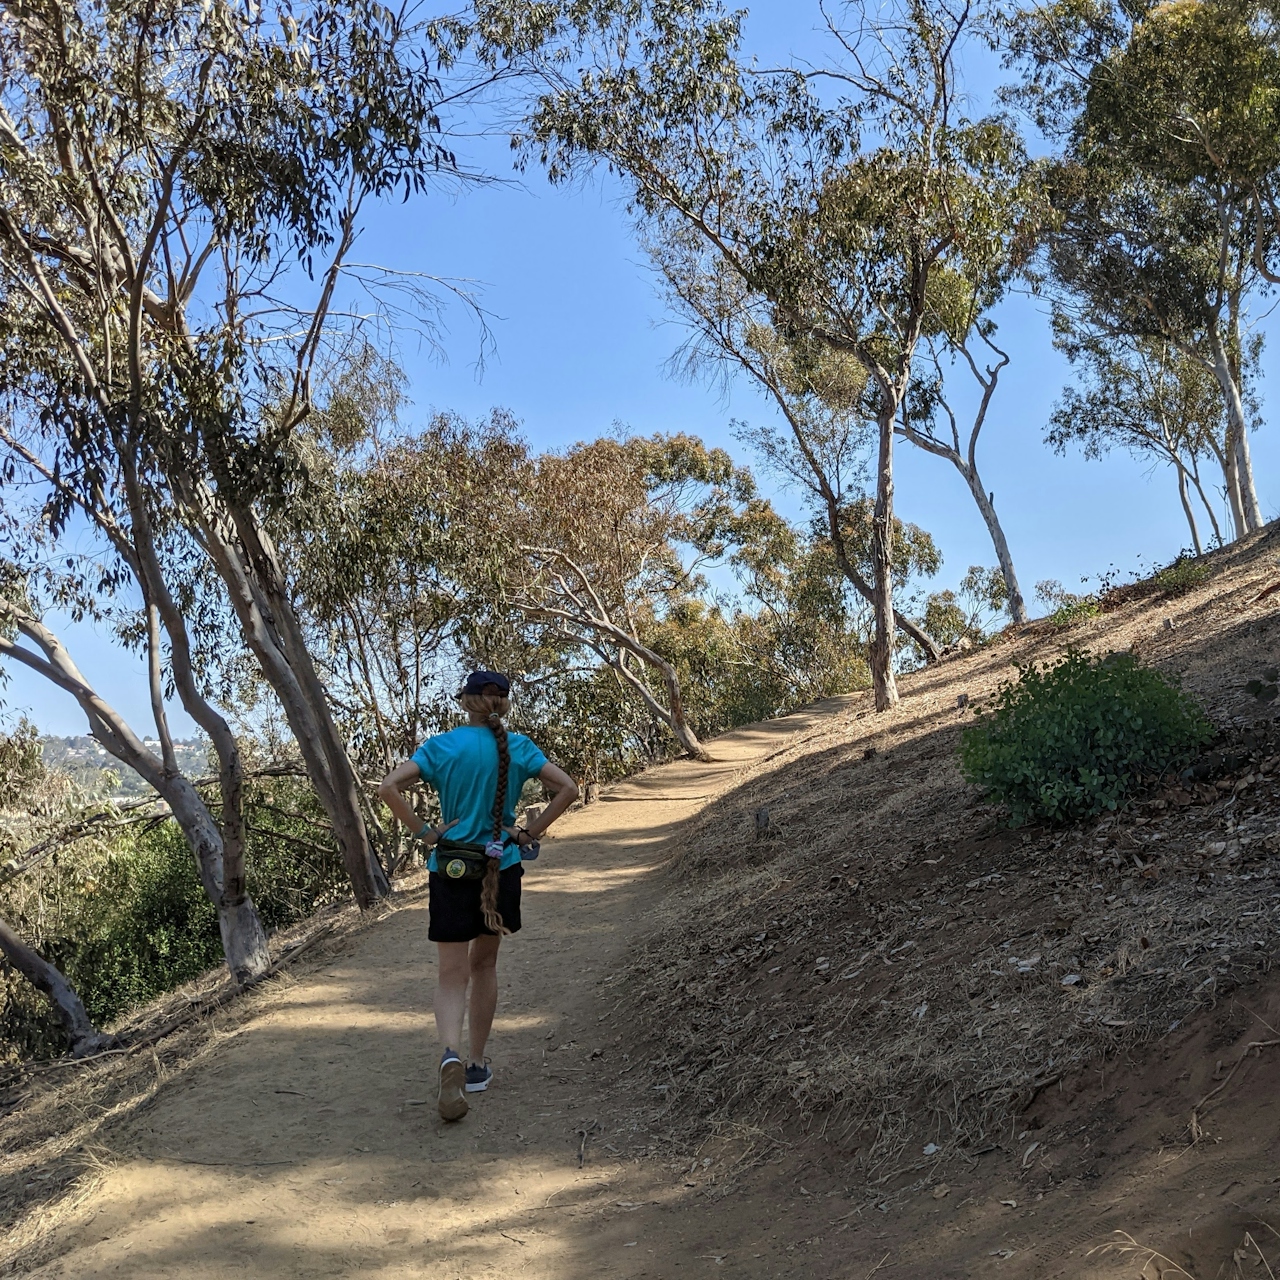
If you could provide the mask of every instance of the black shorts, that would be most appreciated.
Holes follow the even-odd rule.
[[[468,942],[481,935],[492,935],[493,931],[485,927],[481,909],[482,880],[453,880],[437,871],[429,874],[429,940],[437,942]],[[514,933],[521,929],[521,881],[524,867],[518,863],[499,872],[497,907],[507,931]]]

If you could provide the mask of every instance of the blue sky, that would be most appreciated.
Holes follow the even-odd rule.
[[[372,211],[356,259],[471,282],[488,313],[496,348],[478,369],[479,331],[462,306],[448,307],[440,353],[408,342],[401,353],[410,376],[409,426],[439,409],[481,416],[497,405],[514,411],[537,447],[555,448],[598,435],[619,422],[640,433],[690,431],[751,461],[732,436],[731,419],[763,422],[774,417],[766,401],[744,382],[724,389],[670,379],[664,366],[684,336],[665,311],[614,184],[602,177],[563,189],[550,188],[534,170],[515,176],[505,140],[488,138],[462,142],[462,150],[510,181],[449,196],[435,195]],[[998,312],[1001,340],[1012,356],[984,433],[979,462],[1008,536],[1025,591],[1046,577],[1077,587],[1082,577],[1166,561],[1190,542],[1172,475],[1116,454],[1101,463],[1054,456],[1042,443],[1045,423],[1069,372],[1050,346],[1043,305],[1027,297],[1010,298]],[[944,462],[899,445],[898,514],[929,529],[946,557],[935,586],[953,585],[971,563],[995,563],[985,529],[959,476]],[[150,727],[143,667],[86,626],[62,625],[62,634],[88,678],[143,731]],[[817,7],[791,0],[751,5],[746,44],[766,61],[814,53],[818,43],[810,16]],[[48,733],[85,733],[84,719],[70,697],[17,669],[4,696],[9,711],[24,710]],[[1280,437],[1267,424],[1253,439],[1256,474],[1267,519],[1280,514]],[[976,99],[990,92],[992,69],[982,64],[970,88]],[[1274,380],[1275,351],[1264,354],[1264,370]],[[189,733],[190,723],[175,710],[175,730]]]

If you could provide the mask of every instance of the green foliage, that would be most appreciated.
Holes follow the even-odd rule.
[[[348,896],[350,887],[340,852],[326,815],[310,785],[300,777],[287,777],[253,781],[246,787],[245,816],[248,833],[246,860],[248,890],[267,930],[285,927],[306,918],[322,906]]]
[[[199,881],[190,850],[175,823],[165,822],[150,830],[124,837],[106,847],[90,839],[60,851],[52,863],[0,891],[0,909],[17,931],[63,972],[80,995],[91,1018],[99,1025],[221,963],[222,953],[216,914]],[[44,997],[13,976],[0,987],[0,1040],[8,1053],[26,1056],[61,1052],[66,1048],[62,1033]]]
[[[1014,826],[1034,821],[1065,822],[1116,809],[1141,777],[1187,763],[1211,735],[1212,728],[1198,705],[1163,673],[1141,666],[1131,654],[1114,654],[1099,659],[1074,650],[1056,664],[1040,668],[1033,665],[1020,668],[1020,679],[1001,686],[993,713],[963,733],[961,765],[967,779],[985,788],[990,799],[1007,806]]]
[[[1182,595],[1207,581],[1212,574],[1208,565],[1189,557],[1179,557],[1174,563],[1162,569],[1154,575],[1153,581],[1162,590],[1172,596]]]
[[[1043,580],[1036,585],[1037,597],[1052,608],[1048,619],[1058,627],[1067,628],[1100,613],[1100,604],[1094,595],[1079,595],[1066,591],[1060,582],[1053,580]]]
[[[1050,616],[1050,622],[1059,627],[1066,628],[1098,615],[1101,609],[1096,599],[1086,596],[1063,602],[1058,606]]]
[[[1251,0],[1172,0],[1149,9],[1133,27],[1128,43],[1097,70],[1089,94],[1087,114],[1091,127],[1104,131],[1143,167],[1181,184],[1201,179],[1232,181],[1246,187],[1266,178],[1280,162],[1280,52]]]
[[[110,853],[95,877],[80,876],[75,900],[64,903],[63,933],[44,942],[44,954],[64,972],[79,992],[90,1015],[99,1025],[221,963],[222,953],[216,912],[200,884],[189,847],[175,823],[166,822]]]
[[[23,717],[12,732],[0,733],[0,809],[8,809],[29,798],[44,777],[40,737],[35,726]]]
[[[996,622],[1008,612],[1008,589],[1000,569],[971,565],[956,591],[946,590],[932,594],[926,599],[923,621],[926,632],[942,647],[955,646],[963,640],[971,644],[979,644],[986,640]]]
[[[58,848],[49,861],[0,887],[0,915],[66,975],[99,1026],[223,963],[216,910],[203,890],[189,847],[172,819],[144,820],[137,826],[112,832],[108,838],[87,837]],[[248,829],[248,888],[268,929],[288,926],[350,891],[341,857],[315,795],[303,780],[287,777],[253,781],[246,789],[244,813]],[[66,1049],[63,1034],[45,998],[14,974],[0,975],[0,1057],[53,1055]],[[22,828],[23,846],[83,812],[83,797],[74,805],[65,798],[64,776],[46,769],[33,778],[24,798],[43,811],[48,795],[58,799],[56,819],[36,827],[21,809],[7,809],[6,819]],[[0,737],[0,762],[23,746],[22,731]],[[9,857],[19,846],[4,838],[0,852]]]

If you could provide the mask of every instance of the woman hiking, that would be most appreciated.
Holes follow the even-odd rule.
[[[447,1122],[461,1119],[468,1111],[467,1093],[484,1091],[493,1077],[484,1054],[497,1003],[496,963],[501,938],[520,929],[522,854],[537,857],[539,838],[579,795],[577,785],[526,736],[507,732],[501,718],[509,711],[510,680],[497,672],[479,671],[470,674],[457,698],[470,723],[426,740],[410,759],[395,767],[377,790],[394,815],[432,849],[429,859],[429,938],[438,945],[438,976],[434,1012],[441,1047],[438,1112]],[[526,828],[515,826],[515,808],[525,783],[536,776],[554,796],[541,815]],[[442,826],[421,825],[402,792],[422,780],[439,793]],[[460,1057],[464,1017],[468,1009],[469,984],[469,1058],[465,1065]]]

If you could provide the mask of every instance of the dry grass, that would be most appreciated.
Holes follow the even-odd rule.
[[[1176,1280],[1179,1276],[1187,1280],[1197,1280],[1196,1276],[1174,1260],[1138,1240],[1126,1231],[1115,1231],[1113,1239],[1089,1250],[1087,1256],[1121,1258],[1127,1267],[1139,1262],[1138,1280]],[[1223,1264],[1214,1280],[1272,1280],[1276,1280],[1276,1272],[1253,1231],[1245,1230],[1238,1246],[1232,1252],[1229,1262]],[[1280,1238],[1270,1225],[1259,1221],[1255,1230]],[[1273,1250],[1276,1266],[1280,1263]]]
[[[1280,935],[1276,890],[1280,872],[1280,739],[1272,713],[1240,692],[1280,636],[1280,608],[1258,594],[1279,576],[1274,534],[1219,556],[1210,581],[1177,599],[1141,592],[1066,635],[1041,623],[972,657],[908,679],[900,709],[878,718],[857,698],[841,720],[775,756],[700,816],[671,869],[672,890],[650,943],[616,982],[650,1049],[648,1089],[663,1103],[657,1124],[692,1143],[742,1127],[778,1138],[821,1130],[869,1184],[927,1181],[941,1162],[997,1142],[1044,1087],[1076,1078],[1085,1067],[1165,1034],[1269,969]],[[1181,674],[1223,730],[1208,778],[1143,798],[1119,814],[1068,829],[1009,831],[959,775],[955,750],[969,711],[1011,674],[1009,663],[1051,658],[1069,642],[1103,651],[1125,648]]]

